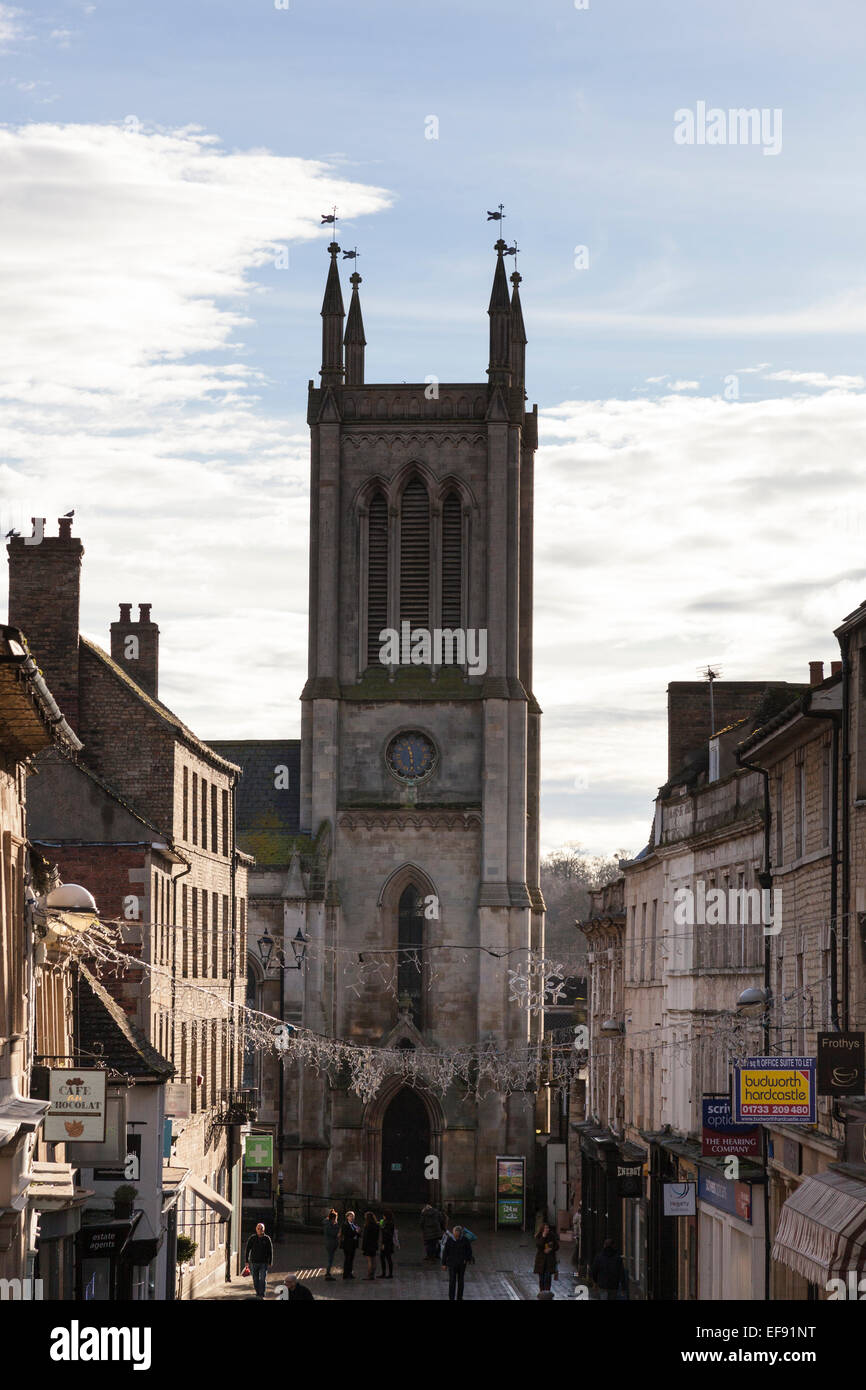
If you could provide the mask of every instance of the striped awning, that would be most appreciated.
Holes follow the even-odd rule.
[[[793,1270],[812,1283],[822,1286],[832,1277],[844,1277],[851,1269],[860,1274],[866,1273],[866,1182],[837,1172],[830,1171],[805,1178],[783,1205],[772,1252],[775,1260]]]

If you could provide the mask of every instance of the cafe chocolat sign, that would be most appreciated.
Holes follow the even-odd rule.
[[[47,1142],[73,1142],[104,1143],[106,1116],[106,1070],[71,1068],[52,1068],[49,1073],[49,1095],[50,1107],[44,1121],[43,1136]]]
[[[863,1094],[866,1089],[866,1035],[862,1032],[826,1032],[818,1034],[817,1068],[818,1094],[837,1097]]]

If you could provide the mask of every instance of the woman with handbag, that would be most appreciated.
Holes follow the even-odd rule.
[[[558,1267],[557,1254],[559,1246],[559,1241],[556,1233],[547,1222],[543,1222],[536,1238],[536,1254],[534,1266],[534,1271],[539,1277],[539,1292],[550,1292],[552,1278],[558,1277]]]
[[[398,1239],[393,1211],[385,1210],[380,1223],[381,1237],[380,1257],[381,1265],[381,1278],[393,1278],[393,1259],[394,1251],[398,1246]]]

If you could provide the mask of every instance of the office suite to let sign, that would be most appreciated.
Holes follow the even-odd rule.
[[[746,1059],[734,1067],[733,1088],[735,1123],[754,1121],[809,1124],[816,1122],[815,1058],[779,1057],[757,1057]]]

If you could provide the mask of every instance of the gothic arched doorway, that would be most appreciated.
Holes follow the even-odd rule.
[[[403,1087],[395,1095],[386,1109],[382,1124],[382,1201],[386,1204],[423,1204],[427,1199],[429,1185],[425,1178],[425,1160],[431,1151],[431,1131],[427,1109],[418,1094],[409,1087]]]

